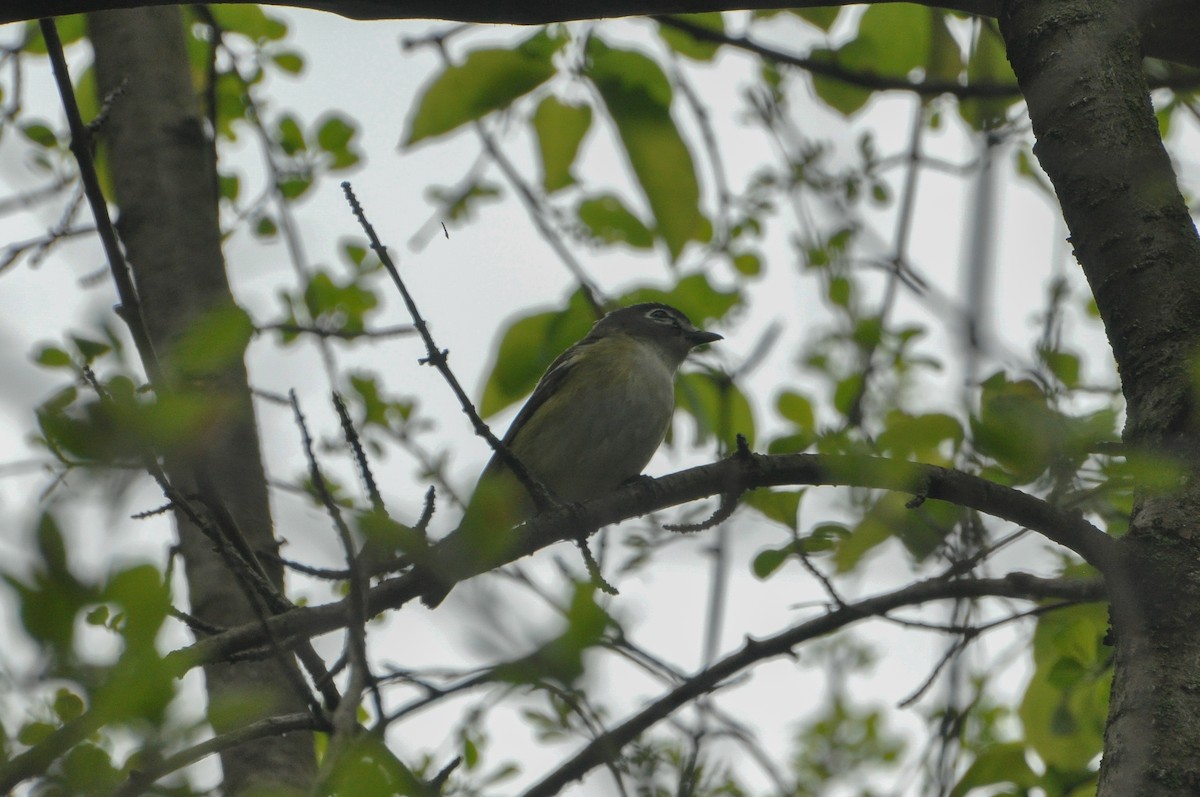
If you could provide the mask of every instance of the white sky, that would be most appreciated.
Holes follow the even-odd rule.
[[[416,92],[438,64],[433,49],[401,52],[398,40],[440,27],[431,23],[352,22],[331,15],[273,9],[293,26],[290,40],[308,61],[302,78],[269,80],[264,92],[267,119],[286,108],[308,125],[331,109],[358,121],[367,164],[349,177],[376,230],[402,260],[402,272],[459,378],[477,397],[498,331],[516,314],[557,305],[573,283],[513,200],[487,205],[473,224],[433,237],[423,251],[411,252],[406,243],[431,216],[424,188],[457,183],[480,149],[469,130],[398,153],[397,143]],[[0,278],[0,464],[40,456],[28,443],[33,406],[61,384],[61,375],[36,367],[29,359],[41,342],[60,342],[67,331],[84,332],[116,302],[108,282],[82,289],[78,281],[103,265],[95,241],[66,242],[38,269],[22,263]],[[1057,209],[1027,181],[1012,177],[1011,149],[1001,155],[994,279],[991,286],[992,356],[982,373],[1028,361],[1049,274],[1064,268],[1078,289],[1083,283],[1067,253]],[[790,362],[797,342],[813,336],[828,319],[811,278],[799,280],[785,239],[795,226],[782,218],[770,225],[767,277],[747,288],[751,310],[706,357],[734,367],[752,350],[760,331],[775,319],[789,321],[786,340],[746,386],[759,413],[760,441],[780,427],[770,410],[781,383],[812,388],[811,380]],[[371,631],[379,660],[408,667],[446,662],[446,651],[484,662],[492,646],[544,634],[544,612],[519,613],[484,590],[461,586],[440,612],[410,606]],[[672,547],[647,570],[616,582],[622,594],[610,606],[642,642],[686,670],[698,667],[709,584],[704,551],[709,537]],[[377,369],[392,388],[420,398],[421,412],[437,424],[424,443],[451,451],[456,484],[465,492],[489,452],[471,433],[434,369],[418,366],[419,343],[405,338],[372,346],[337,347],[340,366]],[[721,651],[732,651],[746,635],[773,634],[801,616],[796,606],[821,596],[797,565],[764,584],[749,577],[749,562],[757,549],[785,542],[786,534],[742,515],[731,527],[733,578]],[[76,563],[102,570],[118,562],[161,558],[171,535],[163,522],[127,522],[126,514],[161,504],[156,492],[142,483],[102,521],[95,502],[56,501]],[[973,198],[971,181],[928,169],[922,175],[909,259],[943,294],[962,297],[965,213]],[[796,718],[823,700],[823,680],[801,654],[801,663],[772,662],[720,697],[719,704],[758,728],[769,751],[783,756]],[[766,151],[763,135],[747,126],[739,91],[751,78],[750,60],[728,53],[691,74],[707,99],[723,149],[731,184],[738,191]],[[852,695],[893,705],[925,679],[945,640],[876,623],[865,636],[886,658],[878,678],[852,680]],[[833,140],[842,154],[852,152],[858,130],[873,129],[883,156],[903,153],[915,100],[907,95],[875,100],[849,124],[796,91],[799,123],[809,137]],[[260,339],[248,357],[254,386],[276,393],[299,389],[310,422],[328,436],[337,429],[325,398],[329,387],[310,346],[280,349]],[[243,231],[232,238],[226,252],[236,296],[258,321],[273,321],[280,306],[275,295],[292,277],[283,246],[264,247]],[[337,184],[339,178],[323,181],[296,210],[309,262],[341,270],[337,246],[346,237],[361,238]],[[49,483],[45,473],[0,474],[0,553],[9,569],[29,561],[30,522],[42,508],[29,500]],[[312,562],[334,562],[340,550],[325,518],[292,496],[275,496],[276,521],[293,557]],[[671,277],[659,260],[618,251],[580,255],[591,277],[611,292],[644,283],[667,285]],[[269,471],[275,479],[292,480],[304,466],[289,411],[260,403],[260,423]],[[505,784],[506,793],[540,777],[571,745],[530,754],[518,723],[506,722],[487,751],[487,767],[516,755],[527,762],[519,781]],[[416,512],[424,485],[413,484],[414,465],[402,451],[374,464],[390,508],[401,519]],[[577,174],[636,197],[611,144],[612,132],[601,128],[589,134]],[[439,765],[453,755],[453,739],[437,744],[458,717],[434,711],[394,734],[402,757],[433,749]],[[868,595],[905,582],[912,574],[900,549],[886,545],[844,592]],[[953,359],[959,335],[948,309],[924,306],[905,293],[894,316],[930,324],[929,347]],[[615,722],[659,688],[624,668],[604,667],[593,677],[613,697]],[[956,164],[972,160],[976,146],[947,104],[942,127],[925,138],[927,151]],[[34,237],[56,222],[61,202],[0,220],[0,241]],[[40,67],[27,73],[26,112],[61,127],[57,101]],[[1100,334],[1074,325],[1072,341],[1095,380],[1106,377],[1112,365]],[[0,141],[0,178],[7,187],[33,184],[11,135]],[[248,133],[226,158],[242,170],[244,197],[257,192],[257,146]],[[923,404],[956,408],[963,374],[953,368],[929,383]],[[713,457],[710,452],[661,453],[646,471],[655,476]],[[558,556],[577,570],[579,557],[565,547],[539,555],[536,570],[543,584],[557,585],[551,560]],[[648,22],[604,23],[607,37],[646,43]],[[796,23],[780,29],[778,44],[801,52],[815,34]],[[890,254],[895,204],[873,214],[883,255]],[[810,494],[801,509],[802,528],[824,519],[833,501]],[[535,179],[530,141],[513,135],[508,150],[531,181]],[[893,727],[920,734],[929,697],[916,709],[898,713]],[[512,40],[514,29],[497,28],[463,37],[471,45]],[[10,648],[0,667],[17,675],[28,666],[28,652]],[[387,309],[373,318],[377,327],[408,321],[390,295]],[[1001,634],[977,644],[978,660],[987,659],[1012,641]],[[761,777],[736,750],[728,758],[761,787]],[[609,775],[599,771],[586,793],[611,794]],[[325,455],[347,484],[356,483],[342,456]],[[11,602],[1,601],[0,629],[17,622]],[[1011,556],[1013,566],[1025,569],[1036,542]],[[317,601],[324,590],[296,579],[292,584]],[[433,523],[439,533],[453,527],[449,509]],[[1024,672],[1018,666],[1007,676],[1010,688],[1019,687]],[[888,788],[897,792],[916,788],[911,776]],[[689,116],[676,107],[676,118],[694,132]],[[341,640],[331,636],[323,644],[334,654]],[[15,31],[0,26],[0,40],[10,41]],[[889,173],[895,196],[901,171]],[[72,51],[76,70],[87,55]]]

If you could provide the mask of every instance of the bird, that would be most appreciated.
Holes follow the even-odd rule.
[[[632,305],[611,311],[596,322],[588,333],[551,363],[502,439],[504,446],[558,502],[575,503],[603,496],[641,473],[666,436],[674,409],[674,380],[677,371],[694,348],[724,339],[721,335],[697,328],[682,311],[665,304],[652,302]],[[512,543],[501,533],[535,515],[537,507],[527,490],[497,452],[484,468],[455,533],[474,556],[490,561]],[[428,591],[423,598],[426,605],[436,606],[449,588]]]

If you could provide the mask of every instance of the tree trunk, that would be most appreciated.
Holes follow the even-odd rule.
[[[1200,793],[1200,679],[1200,508],[1200,448],[1194,411],[1196,354],[1200,349],[1200,243],[1160,136],[1141,68],[1142,44],[1138,31],[1142,4],[1125,0],[1009,0],[999,16],[1009,55],[1027,102],[1037,140],[1036,155],[1055,186],[1075,249],[1099,307],[1120,373],[1129,412],[1124,436],[1132,450],[1175,457],[1187,473],[1176,492],[1139,490],[1128,535],[1120,541],[1122,572],[1109,573],[1116,649],[1114,681],[1098,794],[1102,797],[1150,797]]]
[[[180,9],[171,7],[90,14],[89,27],[95,55],[98,90],[103,98],[125,81],[125,91],[114,103],[102,130],[120,218],[118,224],[144,310],[147,329],[175,389],[201,401],[214,415],[206,422],[203,437],[165,455],[168,476],[184,494],[194,494],[201,473],[208,500],[216,497],[256,552],[276,549],[246,370],[240,355],[199,379],[184,379],[175,343],[200,319],[233,306],[220,245],[214,155],[193,88]],[[270,714],[305,710],[305,706],[274,659],[205,667],[212,724],[218,733]],[[225,628],[251,621],[257,616],[236,579],[198,529],[176,514],[192,612],[206,623]],[[234,795],[262,787],[288,785],[307,791],[315,768],[311,735],[295,733],[249,743],[222,755],[225,778],[224,793]],[[280,567],[267,565],[268,576],[278,585],[283,581]]]

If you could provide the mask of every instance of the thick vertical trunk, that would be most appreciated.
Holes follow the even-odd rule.
[[[194,490],[198,473],[207,474],[205,491],[220,499],[254,550],[273,550],[275,543],[246,370],[240,357],[199,379],[182,378],[172,347],[199,318],[233,305],[221,251],[213,154],[193,86],[178,7],[98,13],[88,18],[101,96],[126,83],[102,131],[119,214],[118,226],[133,270],[151,338],[178,390],[197,396],[216,412],[202,437],[166,454],[169,477],[185,494]],[[222,706],[212,717],[218,732],[269,714],[305,709],[274,661],[211,665],[206,670],[210,707]],[[254,620],[255,615],[236,579],[213,551],[213,545],[182,517],[177,519],[193,613],[208,623],[224,628]],[[252,742],[222,756],[226,794],[242,794],[255,787],[287,784],[306,790],[314,768],[311,738],[304,733]],[[283,579],[278,567],[266,567],[277,584]]]
[[[1125,438],[1132,447],[1177,458],[1189,474],[1172,493],[1140,491],[1127,538],[1122,540],[1121,572],[1109,573],[1116,644],[1114,681],[1099,788],[1100,797],[1148,797],[1200,793],[1200,634],[1200,442],[1197,432],[1195,368],[1200,347],[1200,244],[1161,140],[1141,67],[1140,15],[1147,4],[1125,0],[1006,0],[1000,19],[1010,59],[1026,98],[1037,141],[1036,154],[1056,188],[1076,253],[1094,293],[1117,362],[1128,407]]]

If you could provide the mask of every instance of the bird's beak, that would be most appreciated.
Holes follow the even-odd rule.
[[[698,329],[688,332],[685,336],[690,345],[693,347],[722,340],[723,336],[719,334]]]

